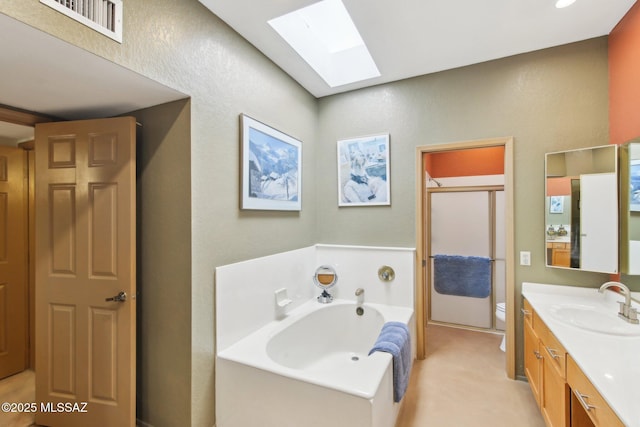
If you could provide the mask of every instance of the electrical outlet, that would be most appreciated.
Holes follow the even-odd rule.
[[[528,251],[521,251],[520,254],[520,265],[525,266],[530,266],[531,264],[531,253]]]

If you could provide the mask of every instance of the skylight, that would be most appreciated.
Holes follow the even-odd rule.
[[[335,87],[380,76],[380,73],[352,20],[341,0],[323,0],[309,6],[268,21],[274,29],[325,81],[331,87]]]

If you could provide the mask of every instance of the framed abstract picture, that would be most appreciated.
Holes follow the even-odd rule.
[[[564,196],[550,196],[549,211],[549,213],[554,214],[560,214],[564,212]]]
[[[240,116],[241,124],[241,209],[264,210],[283,210],[290,211],[301,210],[302,172],[302,145],[300,141],[250,117],[243,114]]]
[[[338,188],[339,206],[365,206],[390,205],[389,133],[379,135],[360,137],[351,139],[339,140],[337,144]]]

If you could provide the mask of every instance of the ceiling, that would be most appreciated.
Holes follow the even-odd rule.
[[[597,37],[608,35],[636,0],[577,0],[575,4],[564,9],[555,9],[555,0],[404,0],[397,2],[386,0],[342,0],[383,76],[357,83],[331,88],[292,50],[268,24],[268,20],[314,3],[319,0],[289,0],[267,1],[243,0],[198,0],[262,52],[317,98],[360,88],[436,72]]]
[[[636,0],[579,0],[569,8],[558,10],[554,7],[554,0],[404,0],[400,3],[387,0],[343,0],[381,72],[381,77],[332,89],[287,45],[267,23],[269,19],[311,4],[317,0],[289,0],[267,1],[243,0],[199,0],[278,65],[317,98],[350,90],[458,67],[609,34],[614,27],[631,7]],[[185,98],[184,94],[4,15],[0,13],[0,56],[3,69],[0,81],[0,104],[65,119],[78,119],[113,116],[148,107]],[[32,128],[0,124],[0,145],[31,139]]]
[[[0,13],[0,62],[3,68],[0,83],[0,104],[62,119],[75,120],[79,119],[114,116],[184,98],[186,95],[96,55],[81,49]],[[0,144],[11,145],[33,138],[33,128],[0,122]]]

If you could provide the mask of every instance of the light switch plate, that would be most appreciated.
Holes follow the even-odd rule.
[[[520,265],[525,266],[530,266],[531,264],[531,253],[528,251],[521,251],[520,254]]]

